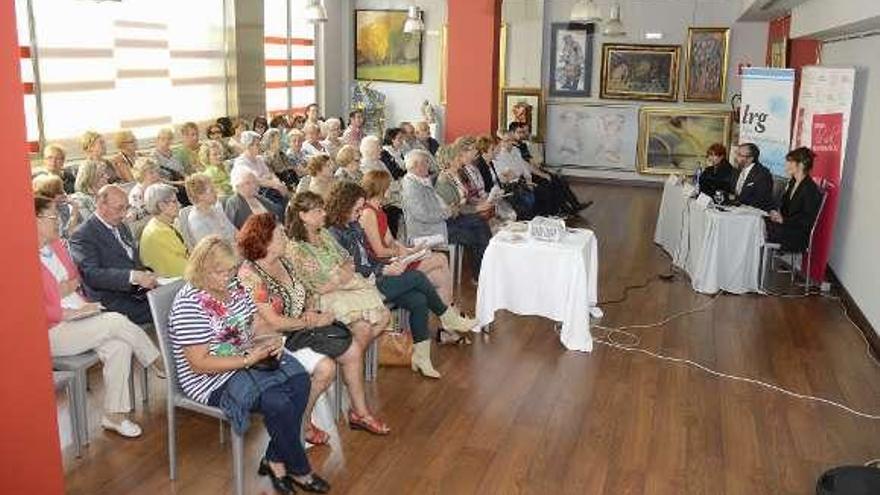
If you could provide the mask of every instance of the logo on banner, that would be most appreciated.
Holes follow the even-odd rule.
[[[791,113],[793,93],[794,73],[791,69],[749,68],[744,70],[742,88],[742,110],[740,116],[740,143],[752,142],[759,147],[762,161],[775,175],[784,175],[784,158],[789,149],[791,124]]]

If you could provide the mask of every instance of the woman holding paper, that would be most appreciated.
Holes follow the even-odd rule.
[[[365,277],[374,277],[376,286],[387,301],[410,311],[410,327],[414,344],[411,368],[429,378],[440,378],[440,373],[435,370],[430,358],[430,335],[428,325],[428,311],[438,316],[444,328],[466,334],[477,325],[476,320],[464,318],[454,309],[443,302],[425,275],[418,271],[406,271],[406,264],[411,256],[386,264],[372,257],[367,252],[364,231],[358,222],[365,203],[365,191],[357,184],[343,182],[332,188],[327,205],[327,224],[330,232],[341,246],[352,256],[356,271]]]
[[[385,259],[410,255],[428,248],[420,246],[409,248],[395,239],[388,228],[388,218],[382,208],[384,198],[391,181],[391,175],[384,171],[374,170],[366,173],[362,183],[366,198],[363,211],[360,216],[359,222],[365,233],[367,241],[366,247],[371,257],[378,259]],[[428,251],[424,258],[408,265],[406,269],[416,269],[422,272],[429,278],[443,302],[449,306],[452,302],[452,275],[450,271],[448,262],[442,254]]]
[[[132,406],[128,385],[132,353],[142,365],[151,367],[159,376],[164,378],[165,372],[158,358],[160,353],[143,330],[119,313],[103,312],[100,304],[86,301],[80,291],[80,281],[77,270],[59,237],[58,230],[58,216],[54,201],[50,198],[35,196],[35,206],[40,258],[42,266],[43,296],[49,328],[50,351],[53,356],[70,356],[94,350],[103,364],[104,394],[104,412],[101,422],[102,427],[129,438],[138,437],[142,432],[141,427],[127,418]]]

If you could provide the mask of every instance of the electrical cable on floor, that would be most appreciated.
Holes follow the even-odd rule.
[[[633,285],[628,285],[624,287],[621,297],[614,299],[599,301],[596,305],[601,305],[616,304],[625,301],[628,297],[628,292],[631,290],[639,289],[647,287],[658,280],[668,280],[674,275],[666,273],[662,273],[649,278],[642,283]]]
[[[840,403],[820,397],[797,393],[776,385],[752,378],[729,374],[717,371],[690,359],[665,355],[646,349],[638,347],[641,340],[638,336],[624,329],[643,329],[663,326],[673,320],[687,315],[705,311],[718,299],[722,293],[718,292],[708,301],[695,308],[676,313],[655,323],[643,324],[633,324],[616,327],[609,327],[601,325],[591,325],[607,332],[603,337],[593,339],[598,343],[614,349],[644,354],[660,360],[691,366],[716,377],[755,385],[772,390],[797,399],[816,402],[834,407],[859,417],[874,420],[880,420],[880,414],[872,414],[857,410]],[[632,343],[620,343],[612,341],[614,333],[624,335],[632,339]],[[844,308],[844,315],[854,324]]]

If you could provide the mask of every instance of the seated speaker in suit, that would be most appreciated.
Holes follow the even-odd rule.
[[[736,155],[737,170],[732,177],[732,183],[735,199],[738,203],[768,211],[773,207],[772,193],[773,189],[773,180],[769,170],[758,161],[760,153],[759,149],[754,143],[744,143],[739,146]]]
[[[734,173],[734,169],[727,158],[727,150],[725,146],[719,143],[715,143],[708,148],[706,153],[706,157],[709,164],[700,176],[699,185],[701,192],[713,197],[716,191],[722,191],[726,194],[732,193],[732,178]]]
[[[88,299],[100,302],[107,310],[124,314],[137,325],[153,321],[144,290],[153,288],[158,284],[155,275],[145,270],[141,263],[137,245],[129,229],[123,222],[129,207],[127,193],[117,185],[106,185],[99,190],[96,196],[96,212],[75,230],[69,241],[70,252],[82,276],[84,292]]]
[[[813,165],[814,155],[812,151],[804,146],[789,152],[786,156],[785,172],[790,178],[778,210],[771,210],[768,225],[768,242],[779,243],[783,251],[792,252],[800,252],[805,250],[809,243],[812,228],[820,209],[822,199],[822,195],[810,174]]]

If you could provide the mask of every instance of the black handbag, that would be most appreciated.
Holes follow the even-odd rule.
[[[301,330],[287,333],[288,338],[285,345],[288,351],[294,352],[300,349],[307,347],[320,354],[335,358],[345,353],[352,343],[352,334],[349,328],[345,324],[335,320],[332,324],[326,326]]]

